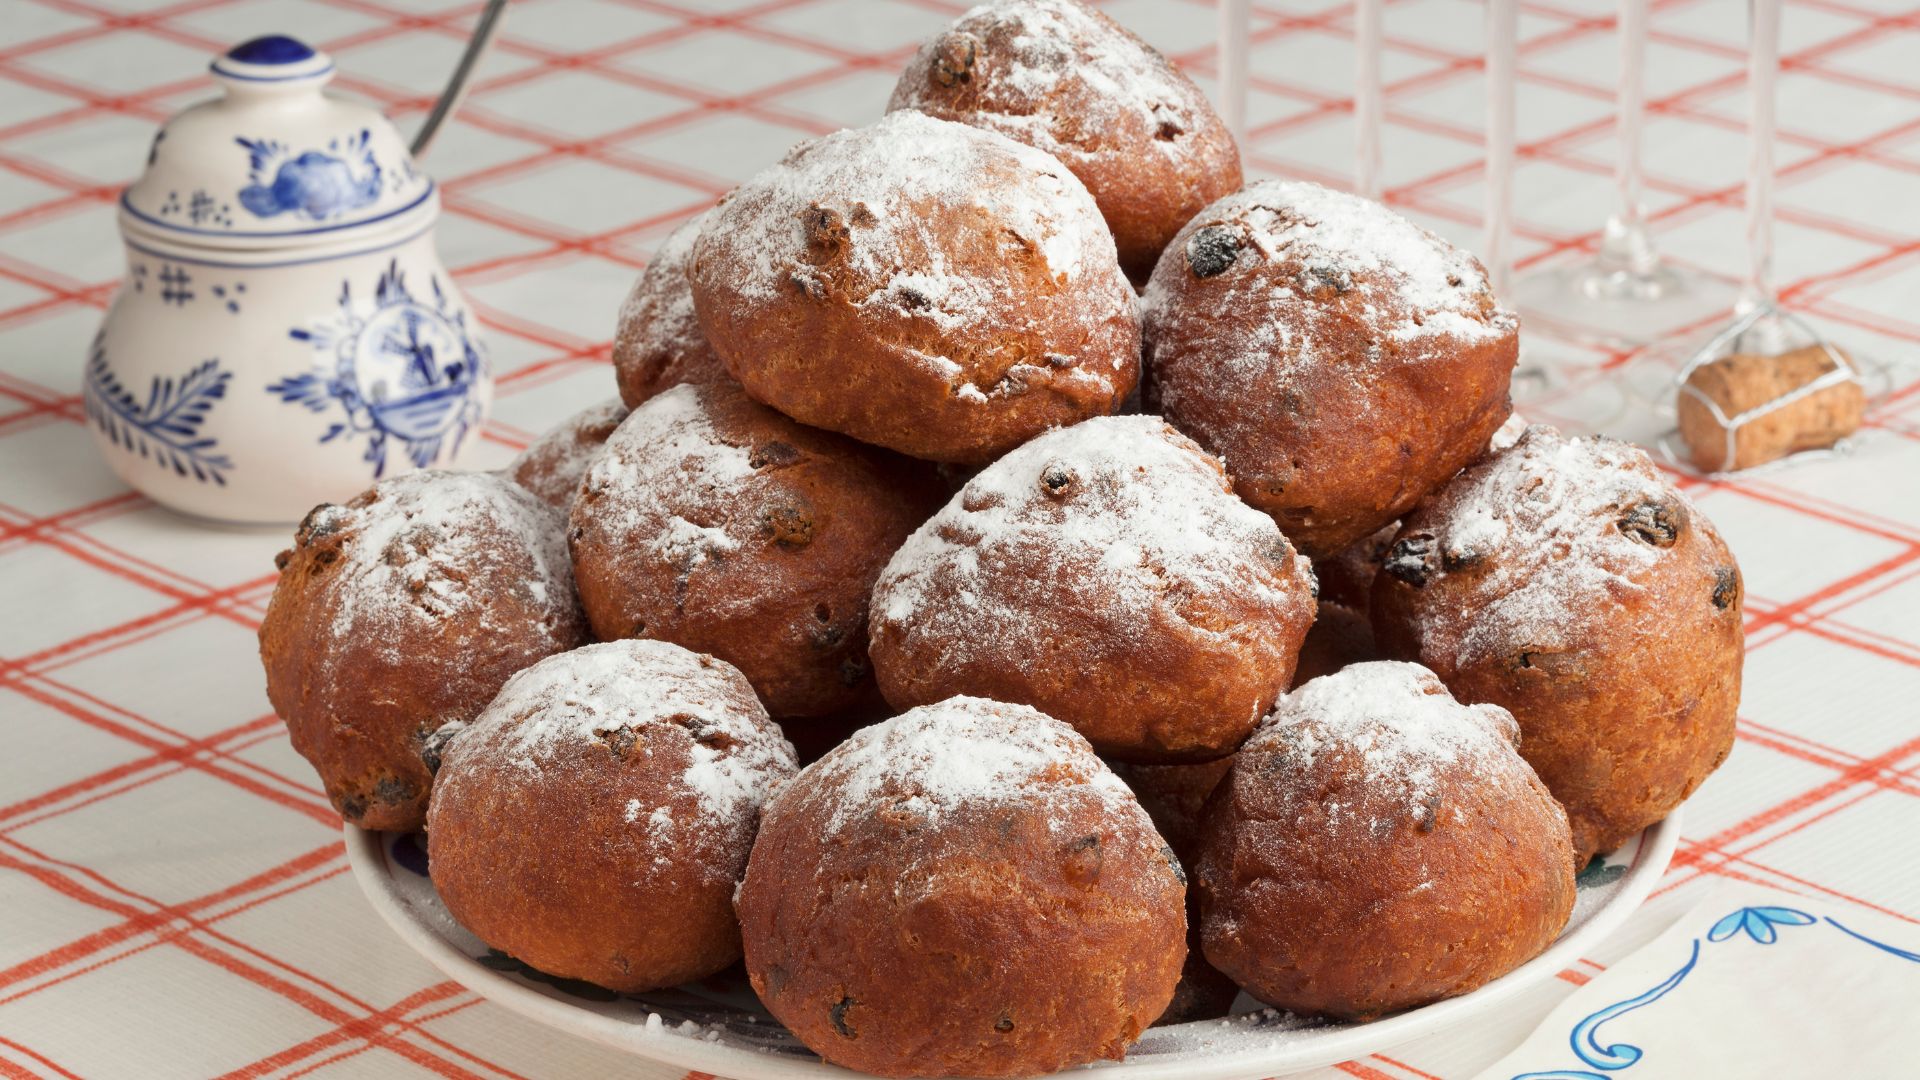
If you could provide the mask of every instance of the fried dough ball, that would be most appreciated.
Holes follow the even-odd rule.
[[[1030,1077],[1121,1054],[1166,1007],[1178,980],[1185,951],[1184,874],[1134,797],[1071,728],[1028,707],[956,697],[861,730],[807,769],[769,802],[737,901],[750,982],[773,1016],[830,1063],[884,1076]]]
[[[992,132],[902,109],[865,128],[842,131],[802,145],[776,166],[748,181],[712,211],[695,244],[691,274],[695,304],[706,338],[749,394],[798,420],[914,456],[958,464],[985,464],[1045,429],[1116,411],[1138,380],[1139,339],[1133,291],[1119,268],[1111,236],[1086,188],[1056,158]]]
[[[711,210],[688,219],[666,236],[620,307],[611,356],[621,400],[633,408],[662,391],[678,384],[731,379],[725,366],[708,343],[696,315],[688,274],[695,238]]]
[[[1518,354],[1518,321],[1499,308],[1476,259],[1372,201],[1302,182],[1263,181],[1211,204],[1190,222],[1162,256],[1143,298],[1146,405],[1225,460],[1241,498],[1271,515],[1309,557],[1326,558],[1408,512],[1421,498],[1481,454],[1509,411],[1509,379]]]
[[[1132,280],[1145,281],[1166,244],[1202,207],[1242,186],[1241,166],[1233,138],[1200,89],[1171,62],[1108,16],[1075,0],[1004,0],[972,8],[920,49],[901,76],[888,105],[992,130],[1056,156],[1087,186],[1112,232],[1122,266]]]
[[[334,807],[350,822],[366,829],[408,831],[420,828],[428,805],[434,733],[447,724],[472,720],[511,676],[541,658],[584,644],[587,630],[574,595],[560,512],[499,474],[426,471],[388,478],[344,505],[322,504],[300,523],[293,548],[279,556],[280,576],[258,635],[269,700],[287,726],[294,747],[314,766]]]
[[[589,472],[572,507],[571,551],[582,602],[596,635],[605,640],[634,636],[658,638],[712,654],[741,669],[775,717],[827,717],[877,702],[866,646],[868,601],[873,581],[898,546],[939,502],[942,487],[923,464],[798,423],[748,398],[736,383],[674,386],[644,403],[610,436],[605,453]]]
[[[1373,661],[1311,681],[1288,694],[1245,746],[1210,801],[1195,870],[1206,958],[1257,999],[1303,1015],[1363,1020],[1472,991],[1543,952],[1565,926],[1573,906],[1575,869],[1565,813],[1513,747],[1518,733],[1511,715],[1497,706],[1459,704],[1433,674],[1413,664]]]
[[[1139,761],[1205,760],[1230,754],[1288,683],[1314,611],[1312,571],[1271,520],[1235,498],[1217,461],[1155,416],[1101,418],[1041,435],[980,472],[898,550],[874,586],[871,652],[882,693],[898,709],[968,694],[1030,704],[1073,725],[1105,755]]]
[[[430,870],[435,887],[453,917],[487,944],[547,974],[633,993],[713,975],[740,958],[740,936],[730,900],[747,862],[762,802],[798,771],[793,752],[738,671],[723,662],[659,641],[628,640],[598,644],[548,658],[515,676],[487,709],[450,739],[435,781],[428,819]]]
[[[1743,654],[1741,573],[1720,535],[1689,499],[1665,480],[1642,450],[1613,440],[1565,438],[1551,428],[1533,426],[1515,445],[1466,470],[1406,520],[1374,585],[1373,618],[1380,643],[1390,654],[1426,664],[1463,700],[1499,704],[1514,714],[1522,732],[1521,751],[1569,813],[1576,853],[1583,863],[1665,817],[1723,761],[1733,745]]]

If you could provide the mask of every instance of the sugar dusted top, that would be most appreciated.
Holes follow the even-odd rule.
[[[719,284],[718,294],[697,294],[696,300],[729,309],[796,303],[799,293],[833,306],[850,305],[868,334],[906,338],[901,355],[952,384],[954,396],[971,403],[1021,391],[1023,382],[978,387],[969,380],[971,357],[999,335],[1041,335],[1069,353],[1083,346],[1132,296],[1119,270],[1113,239],[1085,186],[1053,156],[995,133],[902,109],[865,128],[840,131],[797,147],[780,163],[745,183],[710,216],[695,249],[697,282]],[[1078,365],[1064,352],[1041,367],[1039,355],[1024,361],[1054,380],[1080,380],[1106,394],[1131,373],[1131,355]]]
[[[1315,768],[1326,754],[1344,754],[1358,771],[1341,791],[1363,793],[1362,798],[1341,802],[1341,792],[1325,795],[1329,820],[1338,825],[1344,816],[1367,816],[1369,828],[1381,806],[1391,806],[1417,821],[1430,821],[1449,774],[1466,780],[1504,768],[1525,768],[1513,748],[1518,729],[1510,713],[1497,705],[1457,703],[1434,674],[1418,664],[1380,661],[1355,664],[1308,682],[1280,699],[1270,716],[1244,746],[1242,753],[1280,751],[1292,758],[1289,769],[1275,774],[1297,778],[1302,797],[1316,797],[1327,776]]]
[[[1559,651],[1586,637],[1590,626],[1616,626],[1626,608],[1618,601],[1641,592],[1640,576],[1653,567],[1662,550],[1634,525],[1644,517],[1648,529],[1661,529],[1661,516],[1674,511],[1691,517],[1692,504],[1660,476],[1642,450],[1614,439],[1564,438],[1554,428],[1529,426],[1514,445],[1457,477],[1418,515],[1419,535],[1405,535],[1388,556],[1387,572],[1400,576],[1435,566],[1488,575],[1475,588],[1489,600],[1470,612],[1429,612],[1422,649],[1436,664],[1457,668],[1526,650]]]
[[[1156,53],[1115,22],[1072,0],[996,0],[969,9],[955,22],[950,33],[970,35],[981,55],[970,58],[969,78],[980,86],[980,111],[968,119],[1068,160],[1105,153],[1156,153],[1185,162],[1193,155],[1193,142],[1180,137],[1200,129],[1207,105],[1200,92]],[[930,101],[930,83],[948,40],[945,36],[930,41],[910,63],[890,105],[894,108],[913,107]],[[1137,140],[1123,138],[1135,130],[1155,136]],[[1062,98],[1078,106],[1070,112],[1058,107]]]
[[[831,837],[857,818],[894,806],[924,815],[937,827],[943,815],[981,804],[1032,805],[1044,814],[1050,801],[1071,794],[1093,796],[1114,812],[1144,819],[1144,812],[1127,786],[1097,758],[1088,742],[1068,725],[1029,707],[963,696],[911,710],[888,721],[862,728],[808,769],[790,790],[794,798],[825,794],[835,808],[826,830]],[[781,799],[768,812],[778,813]]]
[[[608,440],[607,449],[587,473],[585,486],[599,494],[592,516],[609,533],[623,535],[650,558],[690,570],[710,559],[739,549],[740,541],[727,533],[730,520],[754,521],[752,506],[743,507],[744,483],[755,473],[751,448],[726,442],[712,424],[700,388],[682,383],[648,399],[628,417]],[[608,514],[625,515],[617,520],[605,520]]]
[[[1502,311],[1487,319],[1479,304],[1487,289],[1486,274],[1471,256],[1375,201],[1305,181],[1265,180],[1214,203],[1197,222],[1232,221],[1243,226],[1242,238],[1260,258],[1272,261],[1286,259],[1307,265],[1309,281],[1288,283],[1298,291],[1318,292],[1323,284],[1336,295],[1357,287],[1381,314],[1403,314],[1403,321],[1389,329],[1402,339],[1443,332],[1485,337],[1512,330],[1513,317]],[[1188,240],[1204,247],[1206,238]]]
[[[329,632],[337,638],[352,636],[393,648],[414,639],[402,629],[409,623],[471,617],[500,634],[522,634],[525,629],[491,625],[497,616],[492,591],[504,581],[526,590],[535,607],[544,609],[540,622],[549,635],[572,621],[574,604],[572,577],[560,512],[497,474],[425,470],[381,481],[369,494],[348,504],[318,507],[302,525],[303,536],[315,538],[351,529],[331,578],[337,599]]]
[[[1147,328],[1200,319],[1205,323],[1175,336],[1206,339],[1224,378],[1266,388],[1310,370],[1340,371],[1364,385],[1369,367],[1388,362],[1418,362],[1428,349],[1450,341],[1487,341],[1516,333],[1517,319],[1496,306],[1483,271],[1474,258],[1374,201],[1306,182],[1267,180],[1217,201],[1196,216],[1162,261],[1141,300]],[[1204,302],[1174,297],[1203,287],[1220,290]],[[1162,390],[1170,407],[1180,390],[1169,385]]]
[[[603,451],[606,438],[628,414],[628,408],[616,398],[590,407],[566,419],[537,438],[508,465],[506,471],[517,482],[551,505],[564,508],[569,505],[583,475]]]
[[[634,733],[635,753],[651,755],[660,730],[685,733],[687,760],[678,782],[694,794],[703,819],[715,827],[747,820],[797,765],[792,747],[769,720],[743,676],[724,663],[665,642],[633,639],[591,645],[547,658],[511,678],[491,705],[457,737],[445,768],[472,778],[492,767],[510,765],[531,775],[562,767],[577,747],[591,746],[618,732]],[[471,740],[492,747],[492,754],[462,753],[460,745]],[[622,809],[637,823],[654,817],[633,806]]]
[[[922,307],[935,321],[960,320],[996,310],[1001,301],[983,281],[945,263],[946,240],[928,233],[941,222],[908,210],[914,203],[981,207],[1043,257],[1051,274],[1063,283],[1115,258],[1110,234],[1084,186],[1051,155],[990,132],[902,109],[865,128],[843,130],[797,147],[786,159],[742,185],[734,198],[765,203],[746,229],[704,234],[718,243],[722,259],[732,259],[751,272],[745,293],[771,295],[791,291],[790,275],[807,273],[803,254],[816,237],[808,229],[808,212],[827,208],[848,224],[849,261],[867,280],[894,287],[855,301]]]
[[[1284,610],[1309,603],[1311,567],[1291,549],[1272,519],[1235,499],[1217,462],[1155,416],[1100,417],[1040,435],[979,473],[897,552],[875,586],[873,619],[946,641],[959,655],[983,648],[1010,664],[1041,662],[1060,625],[1089,617],[1087,611],[1064,609],[1053,580],[1063,575],[1094,580],[1106,593],[1106,612],[1117,633],[1137,637],[1151,627],[1144,614],[1156,605],[1210,607],[1209,600],[1229,596]],[[1194,634],[1216,634],[1211,626],[1187,623]],[[1135,648],[1138,641],[1118,640],[1115,648]]]

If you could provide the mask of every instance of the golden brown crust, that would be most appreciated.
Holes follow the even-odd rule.
[[[608,437],[629,412],[628,407],[618,400],[611,400],[576,413],[540,436],[508,465],[506,471],[513,481],[548,503],[564,511],[570,506],[580,481],[588,467],[597,459]]]
[[[907,111],[797,147],[783,163],[747,182],[712,212],[695,245],[691,274],[696,309],[707,338],[748,393],[801,421],[925,459],[984,464],[1044,429],[1115,411],[1138,380],[1138,334],[1132,291],[1119,269],[1109,235],[1084,187],[1057,160],[1001,136]]]
[[[1424,495],[1478,455],[1509,412],[1508,383],[1517,355],[1517,320],[1498,308],[1477,261],[1376,204],[1305,183],[1266,181],[1217,202],[1192,219],[1166,251],[1150,281],[1143,304],[1147,404],[1224,460],[1242,499],[1274,516],[1284,532],[1312,558],[1325,558],[1409,511]]]
[[[1743,651],[1740,571],[1713,525],[1658,473],[1642,451],[1608,440],[1565,440],[1549,428],[1533,427],[1514,447],[1468,469],[1408,518],[1374,586],[1373,619],[1383,648],[1431,667],[1461,699],[1502,704],[1520,721],[1522,753],[1569,812],[1576,854],[1583,863],[1666,816],[1718,766],[1732,747]]]
[[[696,316],[688,274],[694,240],[708,214],[704,212],[680,224],[663,241],[621,305],[611,356],[621,399],[631,408],[673,385],[730,379],[727,370],[704,336]]]
[[[597,636],[603,639],[645,635],[710,653],[741,669],[776,716],[824,716],[858,708],[877,699],[866,649],[868,600],[872,582],[893,551],[939,502],[941,485],[920,464],[798,423],[750,399],[731,382],[674,387],[640,406],[609,441],[606,454],[588,475],[572,512],[571,549],[583,605]]]
[[[449,913],[484,942],[548,974],[633,993],[713,975],[740,958],[740,940],[730,898],[746,864],[762,801],[797,771],[792,753],[740,674],[726,664],[658,641],[626,641],[597,645],[551,658],[515,677],[485,712],[451,739],[434,785],[428,824],[431,875]]]
[[[495,473],[423,472],[385,480],[347,504],[317,506],[297,529],[294,548],[282,554],[280,577],[259,633],[268,697],[288,728],[294,747],[313,765],[341,816],[365,829],[404,831],[422,826],[432,777],[422,755],[427,737],[447,723],[471,720],[514,673],[547,655],[576,647],[587,638],[566,560],[560,513]]]
[[[1103,417],[1039,436],[981,472],[897,552],[875,586],[872,653],[881,690],[900,709],[965,693],[1032,705],[1071,724],[1108,756],[1139,761],[1207,760],[1231,753],[1287,684],[1313,612],[1311,570],[1271,521],[1234,498],[1217,461],[1156,417]]]
[[[1432,674],[1410,665],[1378,663],[1354,666],[1291,693],[1241,752],[1210,802],[1195,876],[1207,959],[1259,1000],[1297,1013],[1363,1020],[1474,990],[1534,957],[1555,939],[1572,912],[1575,870],[1564,813],[1512,747],[1513,721],[1501,710],[1455,704]]]
[[[1199,88],[1154,49],[1104,14],[1073,0],[1041,0],[974,8],[921,48],[896,84],[888,109],[913,108],[937,117],[986,128],[1055,155],[1087,186],[1112,232],[1123,269],[1135,281],[1144,281],[1170,239],[1204,206],[1242,186],[1241,165],[1231,136]]]
[[[957,698],[869,728],[808,769],[769,804],[737,902],[750,981],[772,1014],[828,1062],[883,1076],[1029,1076],[1116,1057],[1164,1010],[1175,988],[1185,950],[1181,873],[1136,802],[1069,728],[1023,707]]]

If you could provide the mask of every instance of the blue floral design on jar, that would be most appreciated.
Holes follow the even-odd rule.
[[[385,174],[369,147],[370,132],[364,129],[354,136],[330,142],[326,151],[309,150],[295,154],[288,146],[270,139],[235,138],[250,155],[250,184],[239,191],[238,198],[242,206],[257,217],[268,218],[287,213],[322,222],[376,202],[382,193]],[[349,161],[357,158],[358,170]]]

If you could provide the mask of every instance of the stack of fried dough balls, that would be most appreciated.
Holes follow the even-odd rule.
[[[1668,815],[1724,758],[1731,744],[1742,657],[1740,571],[1710,522],[1636,449],[1512,419],[1508,392],[1520,329],[1473,257],[1377,203],[1301,181],[1242,182],[1238,149],[1193,82],[1131,33],[1077,0],[996,0],[966,12],[913,56],[878,121],[805,142],[667,235],[616,315],[611,398],[566,418],[499,473],[416,472],[310,513],[285,554],[260,640],[270,699],[343,817],[364,829],[426,830],[432,880],[454,920],[534,971],[636,995],[739,970],[772,1017],[828,1062],[884,1076],[1024,1077],[1121,1057],[1151,1024],[1223,1017],[1238,993],[1303,1016],[1361,1021],[1473,991],[1539,955],[1568,925],[1578,870]]]

